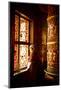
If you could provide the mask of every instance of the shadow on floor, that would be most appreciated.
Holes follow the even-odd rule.
[[[55,79],[57,80],[53,80],[45,79],[45,76],[42,74],[37,75],[39,74],[36,75],[38,76],[34,76],[33,72],[32,74],[29,70],[25,72],[24,72],[13,77],[13,79],[12,79],[10,87],[12,88],[23,87],[29,87],[42,86],[46,86],[59,85],[59,80]]]

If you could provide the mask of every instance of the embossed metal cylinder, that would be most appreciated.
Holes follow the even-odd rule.
[[[58,26],[58,14],[57,16],[53,10],[56,10],[54,8],[50,9],[54,12],[51,12],[48,6],[48,13],[47,22],[48,26],[47,33],[47,70],[46,71],[48,75],[54,76],[58,76],[59,66],[59,60],[58,55],[59,57],[58,48],[58,31],[59,33]]]
[[[47,37],[47,71],[54,75],[55,73],[57,76],[58,68],[58,36],[57,32],[58,34],[57,26],[57,22],[56,24],[57,20],[57,16],[50,16],[52,17],[48,17],[47,22],[48,22],[48,26]]]

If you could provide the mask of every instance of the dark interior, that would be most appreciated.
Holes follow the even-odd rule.
[[[45,45],[45,52],[43,56],[44,58],[43,62],[42,59],[42,46],[43,48],[42,41],[42,32],[46,33],[44,34],[47,35],[47,24],[48,10],[48,6],[50,5],[45,4],[35,4],[21,3],[11,2],[9,3],[10,19],[10,63],[9,61],[10,65],[10,87],[25,87],[40,86],[57,85],[59,84],[59,80],[58,79],[54,79],[52,80],[49,78],[45,78],[45,74],[44,70],[47,66],[47,49]],[[13,76],[13,63],[14,49],[13,50],[14,46],[14,31],[15,23],[14,25],[15,19],[14,21],[15,10],[17,10],[22,13],[24,14],[33,20],[34,24],[34,43],[33,41],[34,45],[34,52],[32,56],[32,63],[28,71],[22,73],[15,76]],[[51,5],[51,6],[55,8],[56,12],[54,12],[55,16],[57,14],[59,10],[58,5]],[[47,37],[46,39],[46,44],[47,42]]]

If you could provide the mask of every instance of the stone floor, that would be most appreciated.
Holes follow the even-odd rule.
[[[28,70],[28,71],[22,73],[14,76],[12,80],[11,81],[11,86],[9,86],[13,88],[20,87],[29,87],[42,86],[48,86],[55,85],[59,85],[59,80],[55,78],[54,80],[51,76],[46,76],[45,73],[41,74],[40,73],[36,75],[35,75]]]

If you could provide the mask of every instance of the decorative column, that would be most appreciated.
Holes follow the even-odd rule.
[[[59,56],[58,51],[58,32],[59,32],[58,28],[59,30],[58,25],[58,16],[56,12],[57,12],[57,10],[55,6],[48,6],[48,13],[47,22],[48,26],[47,33],[47,70],[45,71],[47,76],[50,75],[48,76],[52,77],[53,80],[55,76],[56,78],[58,75],[59,67],[58,69],[59,65],[59,59],[58,54]]]

